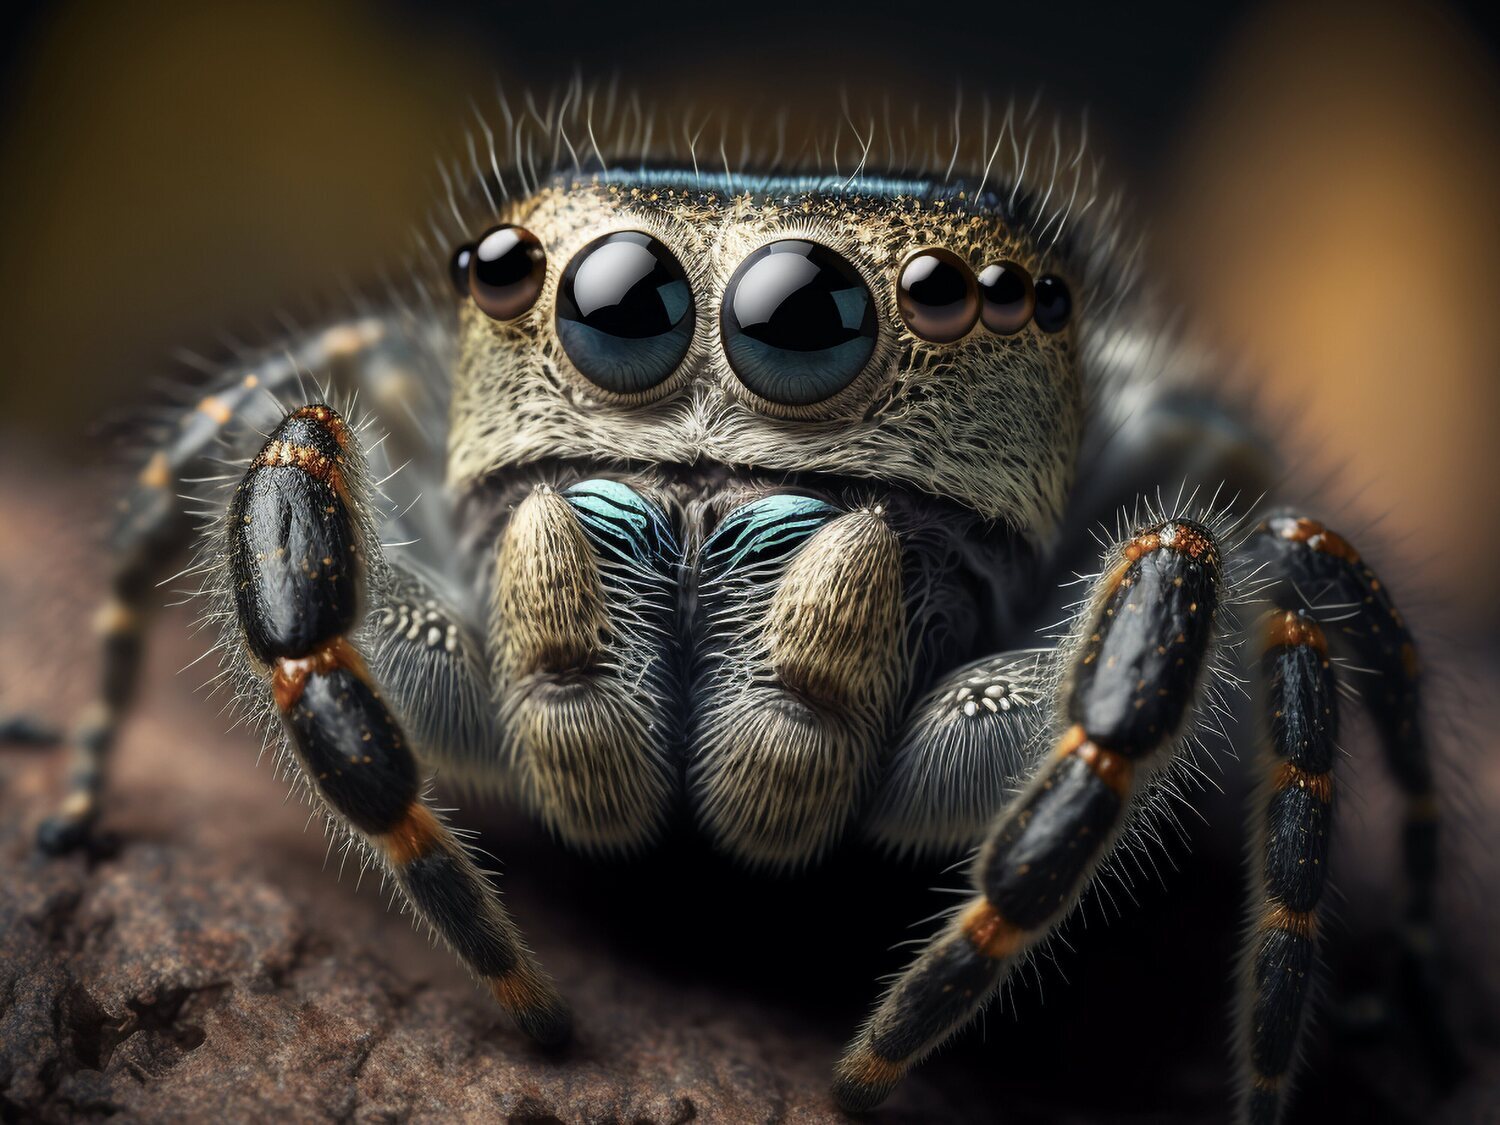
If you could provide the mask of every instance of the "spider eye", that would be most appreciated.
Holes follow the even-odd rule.
[[[638,393],[660,384],[678,367],[690,347],[695,321],[691,290],[681,265],[663,243],[645,232],[629,231],[607,234],[584,247],[567,266],[559,287],[556,317],[558,336],[567,354],[580,373],[606,390],[621,394]]]
[[[981,296],[983,321],[987,330],[1000,335],[1009,335],[1020,331],[1032,317],[1037,305],[1036,292],[1029,273],[1018,265],[1007,260],[984,267],[978,278],[978,285]]]
[[[469,283],[470,267],[476,248],[476,243],[466,243],[455,250],[449,262],[449,277],[459,297],[468,297],[470,292]]]
[[[517,226],[501,225],[487,232],[474,249],[469,261],[468,290],[476,305],[488,316],[497,320],[513,320],[533,307],[541,291],[546,271],[546,255],[540,241],[529,231]]]
[[[874,304],[869,289],[852,265],[831,250],[811,242],[790,239],[769,243],[750,254],[731,278],[726,290],[722,312],[722,335],[727,359],[740,380],[752,391],[771,402],[786,405],[808,405],[831,397],[856,379],[872,355],[878,332]]]
[[[1072,299],[1068,288],[1064,282],[1056,277],[1046,276],[1036,281],[1035,292],[1036,302],[1035,317],[1037,325],[1047,333],[1059,333],[1069,322],[1072,310]]]
[[[958,340],[970,331],[980,314],[980,303],[974,275],[966,263],[946,249],[930,248],[920,251],[908,258],[901,270],[898,281],[898,307],[903,320],[917,336],[934,343],[948,343]]]

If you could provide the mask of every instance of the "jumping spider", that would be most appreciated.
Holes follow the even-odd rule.
[[[474,861],[422,792],[429,773],[520,797],[564,843],[590,852],[641,850],[684,807],[711,844],[748,865],[793,870],[854,833],[897,853],[936,855],[977,847],[972,894],[894,983],[835,1068],[834,1097],[852,1110],[876,1106],[913,1064],[970,1019],[1060,922],[1181,771],[1215,696],[1213,668],[1237,666],[1254,685],[1261,783],[1250,834],[1252,886],[1237,1033],[1240,1119],[1268,1123],[1280,1117],[1304,1026],[1332,819],[1342,651],[1369,670],[1361,693],[1405,802],[1406,917],[1413,959],[1429,956],[1437,825],[1414,642],[1389,592],[1353,546],[1304,510],[1267,507],[1256,498],[1279,485],[1276,459],[1191,350],[1168,335],[1136,272],[1117,207],[1097,197],[1089,158],[1011,115],[995,139],[954,125],[952,150],[912,155],[909,130],[871,127],[852,175],[794,157],[780,122],[776,155],[708,173],[638,107],[575,95],[554,110],[510,114],[472,171],[453,174],[421,268],[378,303],[232,363],[149,457],[121,507],[113,591],[103,614],[103,698],[75,732],[71,789],[39,838],[54,853],[81,842],[97,815],[104,762],[137,675],[141,612],[188,520],[173,496],[226,443],[246,456],[200,543],[199,564],[229,679],[339,831],[349,833],[531,1038],[551,1044],[569,1036],[570,1013]],[[1092,569],[1091,527],[1183,484],[1240,495],[1241,517],[1180,502],[1116,536],[1059,645],[1029,648],[1073,567]],[[407,512],[382,508],[365,455],[376,455],[429,489]],[[304,372],[361,401],[365,422],[302,390]]]

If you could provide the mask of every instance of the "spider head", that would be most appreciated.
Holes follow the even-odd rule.
[[[993,193],[973,198],[959,186],[869,176],[847,183],[792,177],[754,183],[667,169],[558,179],[503,206],[490,228],[453,256],[461,317],[448,467],[456,487],[541,461],[722,467],[771,475],[832,475],[939,497],[1028,535],[1042,535],[1056,520],[1070,486],[1082,415],[1076,322],[1087,304],[1084,283],[1059,249],[1040,245],[1026,222]]]

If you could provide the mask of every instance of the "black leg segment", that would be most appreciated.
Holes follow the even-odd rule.
[[[328,406],[309,406],[290,414],[263,447],[235,494],[229,511],[230,557],[236,611],[248,647],[257,660],[267,664],[281,656],[304,656],[320,641],[349,632],[357,622],[360,606],[361,537],[350,489],[356,467],[347,426]]]
[[[1333,766],[1339,718],[1336,685],[1324,632],[1307,612],[1276,610],[1266,621],[1262,664],[1269,745],[1261,760],[1263,778],[1250,833],[1253,898],[1250,926],[1242,956],[1238,1027],[1240,1043],[1240,1119],[1258,1125],[1272,1125],[1280,1118],[1305,1023],[1307,1001],[1317,968],[1317,912],[1326,879],[1328,847],[1333,825]]]
[[[1121,548],[1097,588],[1090,611],[1082,617],[1060,711],[1068,723],[1028,787],[996,818],[972,872],[977,895],[898,979],[838,1065],[833,1092],[845,1109],[867,1109],[881,1102],[907,1070],[973,1016],[1033,946],[1054,931],[1085,888],[1154,777],[1166,763],[1197,693],[1209,655],[1222,581],[1219,548],[1208,528],[1177,518],[1142,532]]]
[[[297,409],[277,428],[250,466],[231,506],[226,528],[237,627],[243,644],[268,680],[275,706],[308,782],[328,810],[370,847],[417,913],[438,932],[531,1037],[549,1044],[568,1038],[569,1012],[524,946],[490,882],[421,797],[418,759],[349,634],[360,618],[367,572],[379,564],[358,517],[363,462],[355,438],[338,414],[323,404]]]
[[[192,536],[192,520],[177,494],[187,480],[204,471],[214,456],[231,456],[235,441],[272,421],[276,395],[297,384],[302,372],[315,368],[342,371],[366,361],[383,333],[371,322],[335,325],[293,348],[235,364],[233,376],[223,377],[172,420],[116,505],[108,541],[112,567],[109,590],[94,619],[100,647],[99,694],[70,731],[71,757],[67,791],[56,811],[38,829],[38,845],[54,855],[83,844],[97,819],[108,760],[120,723],[134,700],[143,650],[143,631],[156,587]]]
[[[1305,932],[1308,951],[1316,952],[1313,908],[1320,890],[1332,813],[1332,740],[1338,722],[1334,686],[1340,677],[1328,654],[1342,652],[1369,675],[1356,673],[1346,678],[1372,716],[1388,768],[1406,800],[1401,840],[1406,886],[1400,990],[1417,1037],[1440,1077],[1452,1077],[1462,1065],[1442,1004],[1437,971],[1434,919],[1438,856],[1438,802],[1423,705],[1421,664],[1413,637],[1388,588],[1350,542],[1319,521],[1287,511],[1262,522],[1250,544],[1280,578],[1263,670],[1268,685],[1272,750],[1284,760],[1273,779],[1263,821],[1255,827],[1266,835],[1265,910],[1279,910]],[[1289,1040],[1284,1069],[1268,1077],[1260,1064],[1284,1061],[1252,1050],[1241,1113],[1249,1120],[1275,1122],[1295,1065],[1294,1026],[1278,1038]],[[1339,607],[1338,622],[1319,626],[1302,606],[1302,598]],[[1258,1013],[1251,993],[1242,1002],[1242,1032]]]

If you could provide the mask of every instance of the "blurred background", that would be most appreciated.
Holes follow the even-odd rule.
[[[774,98],[814,85],[951,95],[953,88],[1045,99],[1065,112],[1089,106],[1094,134],[1150,227],[1153,269],[1214,340],[1241,353],[1314,465],[1342,470],[1340,496],[1353,496],[1357,513],[1334,515],[1346,527],[1379,520],[1400,553],[1468,624],[1487,629],[1500,613],[1500,584],[1489,579],[1500,540],[1500,477],[1491,461],[1500,426],[1500,96],[1492,37],[1474,5],[1241,3],[925,5],[884,0],[853,5],[737,6],[316,0],[130,5],[66,1],[9,5],[0,142],[1,421],[7,443],[73,458],[83,425],[137,400],[177,346],[194,346],[391,262],[432,200],[434,153],[455,151],[471,98],[489,106],[493,80],[548,86],[579,70],[715,101],[737,88]]]

